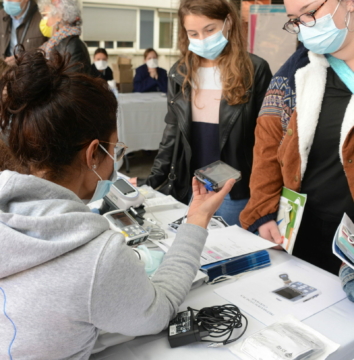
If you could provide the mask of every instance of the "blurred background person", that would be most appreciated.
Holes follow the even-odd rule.
[[[144,58],[145,64],[141,66],[136,69],[136,73],[134,79],[134,92],[162,92],[167,93],[167,73],[165,69],[158,67],[158,55],[156,51],[152,48],[147,48],[144,53]]]
[[[94,55],[94,62],[91,66],[91,72],[94,77],[99,77],[107,81],[109,81],[113,80],[113,74],[112,70],[108,65],[108,56],[107,51],[103,48],[99,48],[95,50]]]
[[[40,47],[47,39],[41,32],[39,28],[39,24],[41,20],[41,16],[39,12],[37,4],[34,0],[15,0],[9,1],[5,0],[3,3],[4,8],[0,10],[0,56],[10,65],[14,65],[14,49],[17,44],[23,44],[26,50],[29,50]]]
[[[78,0],[60,0],[53,2],[50,0],[39,0],[39,6],[40,12],[43,17],[40,26],[42,33],[51,38],[40,47],[40,48],[44,50],[48,59],[54,50],[58,51],[61,55],[70,54],[70,65],[77,63],[81,63],[71,69],[74,71],[91,74],[91,63],[89,54],[86,45],[80,40],[82,22],[80,5]]]

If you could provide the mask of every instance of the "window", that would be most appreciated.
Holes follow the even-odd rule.
[[[154,11],[152,10],[140,10],[140,47],[138,48],[142,49],[153,48],[154,36]]]
[[[133,48],[134,44],[133,42],[122,41],[118,41],[117,44],[117,48]]]
[[[159,48],[169,48],[169,49],[173,47],[173,43],[174,23],[176,23],[177,22],[173,20],[178,16],[176,14],[172,13],[159,12]]]
[[[88,48],[89,47],[93,47],[97,48],[100,47],[100,42],[98,41],[85,41],[85,42]]]
[[[105,41],[104,44],[104,48],[109,49],[113,49],[114,47],[114,41]]]

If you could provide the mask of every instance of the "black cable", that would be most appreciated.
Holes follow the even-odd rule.
[[[227,336],[226,340],[220,341],[214,341],[214,343],[221,343],[225,345],[235,341],[241,337],[242,337],[246,330],[248,325],[248,321],[246,317],[241,313],[238,307],[232,304],[219,305],[221,306],[205,307],[198,311],[189,307],[188,310],[196,312],[195,319],[199,325],[209,332],[209,337],[216,338]],[[237,337],[230,340],[234,329],[242,328],[242,318],[246,319],[245,320],[245,326],[243,332]],[[210,340],[200,340],[206,342],[210,342]]]

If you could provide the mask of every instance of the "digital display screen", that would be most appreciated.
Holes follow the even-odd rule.
[[[287,299],[291,300],[295,298],[300,296],[301,294],[297,291],[290,287],[286,287],[275,291],[273,292]]]
[[[123,227],[132,225],[136,225],[135,224],[124,212],[119,212],[117,213],[109,215],[114,219],[114,221],[118,226],[119,227]]]
[[[135,188],[134,188],[128,183],[124,180],[122,179],[118,179],[114,184],[114,185],[119,191],[125,195],[135,192]]]

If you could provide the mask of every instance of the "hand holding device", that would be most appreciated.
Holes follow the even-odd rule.
[[[193,194],[193,200],[190,206],[187,218],[187,223],[188,223],[200,226],[206,229],[211,218],[223,202],[224,198],[231,190],[236,181],[235,179],[228,180],[221,190],[217,193],[213,192],[208,192],[202,183],[200,182],[194,177],[192,182]]]
[[[237,181],[241,180],[241,172],[235,169],[223,162],[219,160],[200,169],[196,170],[194,174],[197,180],[204,184],[205,188],[209,191],[213,191],[218,192],[225,184],[229,179],[233,179]]]

